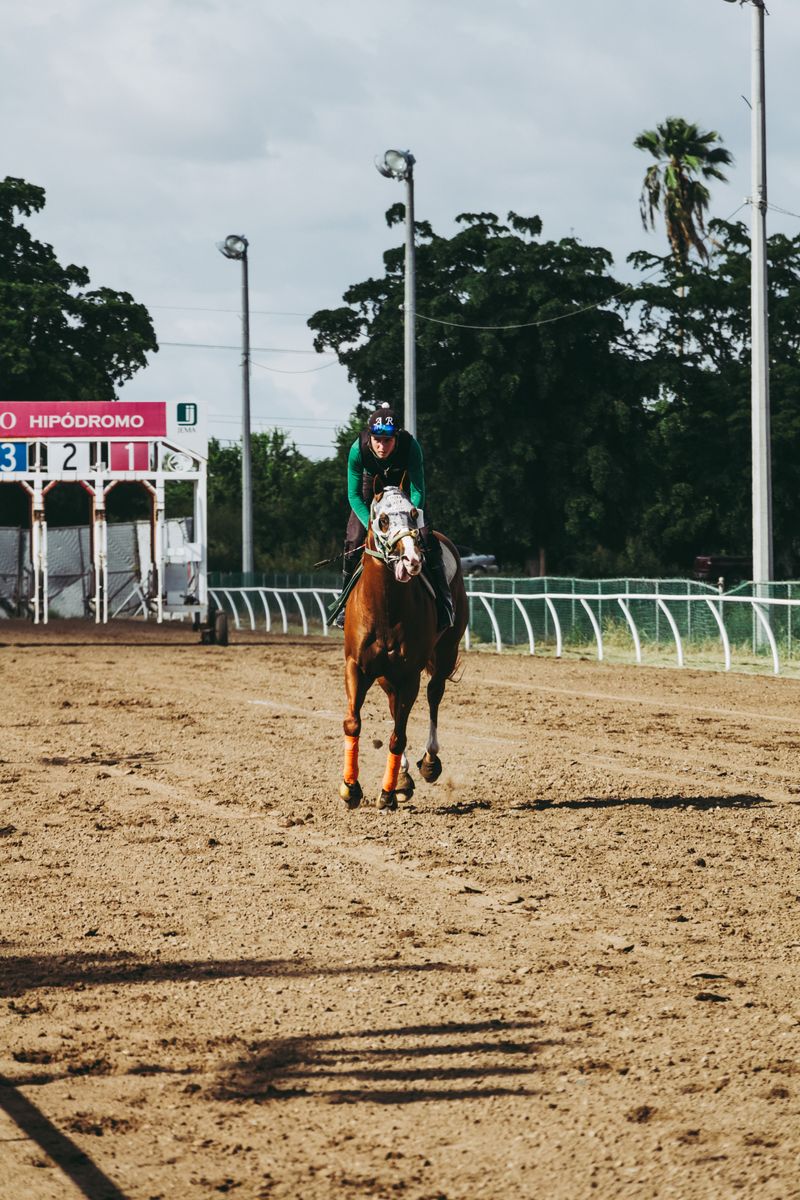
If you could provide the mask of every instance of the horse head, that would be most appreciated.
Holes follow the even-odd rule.
[[[421,515],[401,489],[393,486],[389,486],[374,496],[370,513],[370,528],[375,545],[373,553],[391,568],[398,582],[407,583],[422,570],[422,559],[419,548],[419,526],[421,522]]]

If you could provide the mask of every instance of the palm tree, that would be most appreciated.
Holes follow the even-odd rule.
[[[713,179],[727,181],[721,167],[733,164],[733,156],[721,144],[721,136],[716,132],[701,132],[698,125],[677,117],[670,117],[654,130],[646,130],[635,139],[634,146],[651,154],[657,161],[646,171],[640,201],[640,211],[644,229],[654,229],[657,212],[662,212],[672,253],[678,267],[685,267],[692,249],[703,259],[709,258],[705,239],[705,215],[708,209],[710,193],[704,181]]]

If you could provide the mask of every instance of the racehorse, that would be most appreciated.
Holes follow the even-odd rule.
[[[427,691],[430,719],[427,747],[418,767],[425,782],[434,782],[442,771],[437,733],[438,710],[448,679],[452,678],[457,665],[459,644],[467,624],[467,601],[458,553],[448,539],[437,533],[445,557],[454,559],[455,571],[450,584],[454,610],[454,625],[437,633],[436,602],[421,574],[423,562],[418,531],[421,515],[399,487],[387,487],[372,500],[361,575],[347,600],[344,628],[345,676],[348,710],[343,726],[345,737],[344,769],[340,795],[350,809],[358,806],[364,796],[358,780],[358,756],[362,704],[369,689],[376,680],[387,694],[394,724],[378,808],[396,809],[398,792],[409,794],[414,790],[405,754],[407,721],[418,694],[423,669],[430,675]]]

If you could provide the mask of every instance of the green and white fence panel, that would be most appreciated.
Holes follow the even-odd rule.
[[[493,645],[498,653],[510,647],[526,648],[532,656],[542,645],[553,646],[556,656],[562,656],[566,647],[594,645],[598,660],[603,661],[609,643],[630,645],[636,663],[641,663],[649,646],[672,644],[678,667],[685,666],[687,647],[719,646],[726,672],[730,670],[736,648],[771,660],[774,673],[779,675],[782,661],[800,656],[796,631],[800,615],[800,584],[743,585],[730,594],[687,580],[602,580],[467,578],[469,621],[465,639],[467,650],[481,643]],[[284,634],[298,624],[306,636],[312,623],[328,636],[327,606],[339,591],[338,580],[306,585],[287,575],[270,582],[238,586],[221,581],[209,587],[209,598],[232,618],[236,627],[272,631],[274,618]]]
[[[291,615],[296,611],[299,615],[303,634],[309,635],[309,615],[306,610],[307,603],[312,613],[316,604],[324,635],[328,635],[327,603],[338,594],[339,589],[335,587],[277,587],[265,586],[231,587],[216,585],[209,588],[209,597],[219,609],[232,616],[236,629],[241,629],[244,620],[252,632],[262,625],[270,633],[272,628],[271,600],[278,611],[283,633],[288,633]]]

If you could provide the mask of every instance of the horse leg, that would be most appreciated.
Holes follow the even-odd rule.
[[[414,792],[415,788],[415,782],[409,771],[409,762],[405,750],[401,757],[400,769],[395,787],[395,792],[410,799]]]
[[[405,795],[408,799],[412,796],[415,789],[414,780],[409,771],[409,763],[405,749],[401,756],[400,768],[395,785],[393,790],[398,794]],[[396,691],[386,678],[381,678],[379,681],[388,698],[391,716],[395,720],[396,706]]]
[[[397,808],[397,792],[407,739],[406,731],[408,719],[419,690],[419,675],[404,686],[394,692],[394,704],[390,695],[390,704],[394,721],[394,726],[390,739],[389,750],[378,808],[393,810]]]
[[[452,631],[447,630],[437,646],[434,661],[434,669],[427,687],[427,695],[430,719],[428,739],[425,752],[418,765],[422,778],[429,783],[435,782],[442,774],[442,765],[438,755],[439,748],[438,733],[438,712],[448,679],[455,669],[458,658],[458,640],[452,635]]]
[[[360,670],[355,660],[348,658],[345,669],[345,680],[348,703],[348,714],[343,723],[344,737],[344,758],[343,781],[339,789],[340,796],[349,808],[356,808],[364,797],[359,781],[358,753],[361,728],[361,709],[365,695],[369,687],[369,682]]]

